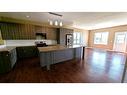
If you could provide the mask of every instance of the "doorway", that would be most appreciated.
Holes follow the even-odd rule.
[[[126,52],[127,42],[127,32],[116,32],[115,35],[115,37],[113,49],[114,51],[125,52]]]

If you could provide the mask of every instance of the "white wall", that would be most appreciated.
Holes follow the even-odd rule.
[[[28,46],[35,45],[35,42],[38,41],[43,41],[48,45],[53,45],[57,44],[57,41],[55,40],[5,40],[5,45],[8,46]]]

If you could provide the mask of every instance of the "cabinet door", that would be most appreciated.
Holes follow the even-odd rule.
[[[57,38],[57,33],[56,35],[57,29],[55,28],[51,28],[47,27],[46,30],[47,35],[47,39],[54,40],[58,39]]]
[[[28,25],[26,23],[24,26],[24,31],[22,31],[22,36],[24,40],[27,40],[29,35],[27,35],[28,33],[26,32],[30,31],[28,29]]]
[[[26,46],[22,47],[18,47],[16,48],[17,52],[17,55],[18,59],[28,58],[31,57],[37,57],[38,55],[38,49],[34,46]]]
[[[18,59],[22,59],[24,55],[24,52],[22,47],[17,47],[16,49],[17,53],[17,57]]]
[[[34,46],[27,46],[22,48],[24,49],[24,54],[25,58],[34,57],[38,56],[38,52],[36,47]]]
[[[23,39],[35,39],[36,38],[35,35],[35,29],[34,25],[30,24],[26,24],[25,27],[25,34],[24,32],[25,38]]]
[[[6,40],[11,39],[12,35],[9,31],[10,27],[7,26],[9,25],[5,23],[1,23],[1,34],[3,39]]]
[[[42,31],[42,26],[35,25],[35,32],[37,33],[41,33]]]
[[[17,60],[17,54],[16,49],[14,49],[10,51],[10,55],[11,65],[12,69],[15,64]]]
[[[11,32],[10,35],[11,35],[11,39],[15,39],[13,40],[18,39],[19,39],[19,24],[10,24],[9,27],[10,27],[9,31]]]
[[[24,31],[24,26],[22,24],[10,23],[1,23],[1,32],[3,39],[8,40],[22,39],[23,37],[23,35],[22,35]]]
[[[29,32],[28,30],[29,39],[36,39],[35,29],[34,25],[29,24]]]
[[[23,24],[19,24],[18,31],[16,34],[17,36],[18,41],[19,40],[23,38],[22,35],[22,31],[24,31],[24,25]]]
[[[8,51],[4,51],[0,52],[0,73],[5,73],[11,70],[11,66],[10,55]]]
[[[2,38],[6,40],[14,40],[19,39],[17,40],[22,39],[24,40],[25,39],[35,39],[35,34],[34,30],[35,32],[35,27],[33,25],[29,24],[25,24],[11,23],[1,23],[1,30]]]

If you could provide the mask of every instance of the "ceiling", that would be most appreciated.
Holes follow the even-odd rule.
[[[83,29],[90,30],[95,29],[108,27],[122,25],[127,24],[127,12],[55,12],[55,13],[63,15],[62,17],[52,15],[47,12],[0,12],[0,16],[7,17],[9,17],[19,19],[34,21],[36,21],[44,23],[48,23],[48,20],[61,20],[63,21],[63,25],[65,26],[78,28]],[[27,17],[28,16],[30,17]]]

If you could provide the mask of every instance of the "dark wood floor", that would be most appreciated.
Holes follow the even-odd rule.
[[[32,58],[18,61],[16,65],[11,72],[9,72],[5,74],[0,75],[0,82],[7,83],[40,83],[38,82],[45,83],[108,83],[121,82],[125,60],[126,55],[125,54],[108,51],[99,50],[87,48],[85,51],[85,59],[83,60],[76,59],[68,61],[62,63],[58,63],[54,65],[51,66],[51,70],[49,71],[47,71],[45,67],[43,68],[40,67],[39,62],[39,58]]]

